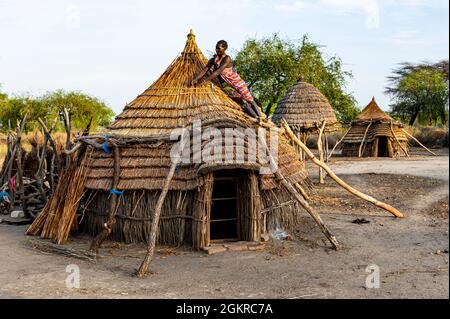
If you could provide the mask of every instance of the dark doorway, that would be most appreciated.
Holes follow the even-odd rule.
[[[226,240],[230,241],[239,239],[238,236],[238,184],[239,178],[237,174],[233,174],[234,171],[219,171],[214,173],[214,183],[211,203],[210,224],[210,240],[215,241]]]
[[[379,137],[378,140],[378,157],[388,157],[388,141],[387,137]]]

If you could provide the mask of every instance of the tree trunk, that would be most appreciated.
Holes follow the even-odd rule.
[[[420,111],[415,111],[415,112],[411,117],[409,122],[409,126],[413,126],[418,116]]]

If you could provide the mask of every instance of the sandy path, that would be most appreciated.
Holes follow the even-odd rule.
[[[330,166],[336,174],[356,174],[371,173],[386,174],[409,175],[440,179],[448,181],[449,179],[449,156],[441,156],[437,157],[417,158],[398,161],[390,159],[386,159],[370,160],[347,163],[341,160],[331,162]]]

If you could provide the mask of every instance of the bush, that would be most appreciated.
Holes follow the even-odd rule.
[[[449,147],[449,131],[448,127],[440,127],[419,126],[409,127],[405,129],[423,144],[427,147],[433,148],[442,147]],[[414,141],[410,139],[410,144],[413,146],[420,146]]]

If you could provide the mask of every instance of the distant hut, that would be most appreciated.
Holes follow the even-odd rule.
[[[292,86],[287,92],[285,96],[279,102],[272,119],[276,123],[280,123],[283,118],[300,140],[306,143],[308,138],[311,134],[318,134],[318,147],[322,162],[328,153],[328,140],[325,134],[336,129],[338,122],[334,111],[327,98],[314,86],[300,80],[296,85]],[[301,149],[297,149],[302,160],[304,160],[304,156],[301,151]],[[321,183],[323,180],[321,173]]]
[[[103,143],[101,147],[88,148],[92,153],[84,186],[85,190],[81,210],[83,214],[81,229],[97,237],[106,229],[111,229],[105,234],[111,239],[128,243],[149,241],[153,217],[163,192],[168,191],[163,200],[157,234],[157,242],[161,244],[178,245],[183,244],[198,248],[206,247],[218,240],[260,241],[261,236],[278,228],[291,229],[298,225],[300,206],[286,188],[282,188],[281,183],[287,181],[305,197],[309,182],[306,172],[294,149],[282,131],[278,132],[278,171],[284,178],[271,174],[260,175],[259,170],[267,164],[262,162],[260,152],[256,162],[239,162],[236,157],[238,150],[244,151],[247,157],[257,147],[249,142],[248,136],[236,135],[233,140],[231,158],[223,161],[202,161],[191,163],[180,163],[174,172],[171,152],[175,143],[169,136],[178,128],[186,128],[194,132],[196,121],[201,121],[203,131],[210,129],[225,136],[228,128],[242,129],[277,128],[273,123],[260,123],[245,114],[240,106],[219,88],[213,88],[208,82],[196,88],[189,85],[191,79],[203,68],[207,61],[197,45],[192,31],[183,51],[160,77],[152,85],[125,107],[108,129],[107,135],[83,140],[95,146]],[[42,234],[42,225],[47,217],[43,216],[28,229],[28,234]],[[190,159],[194,158],[211,145],[204,141],[198,148],[190,144]],[[172,171],[173,178],[168,179]]]
[[[352,122],[349,130],[342,140],[342,155],[349,157],[391,157],[404,155],[408,156],[408,138],[403,129],[403,125],[381,110],[374,98]]]

